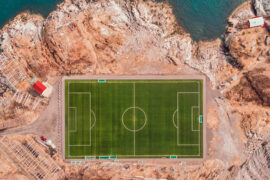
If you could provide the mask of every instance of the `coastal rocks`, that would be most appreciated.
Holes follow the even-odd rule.
[[[251,87],[249,83],[249,82],[246,77],[242,77],[239,82],[239,84],[234,87],[229,91],[227,92],[226,97],[227,99],[232,100],[239,103],[240,106],[241,102],[254,102],[260,104],[263,102],[261,100],[256,93]]]
[[[133,66],[135,61],[137,66],[141,62],[158,63],[162,62],[170,57],[167,63],[173,62],[174,66],[186,59],[190,59],[192,50],[191,37],[178,27],[175,18],[172,13],[172,9],[166,4],[162,3],[155,3],[151,1],[136,1],[132,2],[118,1],[101,1],[89,3],[82,7],[79,2],[74,4],[66,2],[62,4],[58,10],[51,13],[45,24],[44,37],[44,41],[53,56],[53,63],[57,65],[61,71],[73,74],[83,74],[91,72],[96,73],[121,73],[123,69],[130,69],[136,70],[132,73],[139,73]]]
[[[211,128],[219,132],[211,143],[221,147],[210,154],[223,160],[213,159],[207,159],[195,167],[191,166],[171,164],[164,168],[157,165],[130,164],[126,162],[122,166],[119,162],[105,163],[89,163],[84,166],[71,166],[65,163],[67,178],[74,178],[78,177],[87,179],[94,178],[118,179],[122,178],[131,179],[137,176],[150,178],[185,179],[222,179],[226,176],[235,177],[241,168],[230,160],[243,156],[238,128],[242,128],[248,139],[263,138],[269,131],[269,115],[270,93],[269,58],[269,34],[266,29],[260,28],[246,29],[247,19],[254,16],[249,2],[239,8],[229,20],[230,28],[225,37],[226,48],[220,39],[208,42],[193,42],[189,35],[179,28],[171,8],[168,4],[149,1],[107,1],[65,0],[46,20],[41,17],[24,13],[18,16],[1,30],[1,48],[0,55],[2,63],[15,62],[5,72],[1,70],[1,75],[11,70],[22,73],[27,85],[20,87],[18,83],[14,86],[7,80],[7,76],[0,76],[0,86],[1,118],[6,119],[15,119],[23,115],[32,121],[38,117],[43,107],[47,106],[46,101],[42,101],[39,111],[34,111],[15,102],[6,107],[5,103],[13,99],[20,101],[22,95],[16,92],[17,88],[22,93],[28,92],[39,101],[39,97],[28,90],[31,89],[30,79],[33,75],[43,80],[58,76],[76,74],[176,74],[176,70],[180,69],[177,73],[183,73],[182,70],[191,67],[196,73],[200,72],[208,76],[213,87],[220,87],[220,98],[215,99],[217,106],[213,114],[219,118],[214,117]],[[235,120],[231,114],[237,115],[240,119]],[[222,162],[233,163],[230,167]],[[222,145],[216,142],[222,138]],[[263,159],[264,167],[267,162]],[[256,60],[266,58],[262,61]]]
[[[270,37],[268,36],[266,36],[265,39],[265,45],[268,46],[270,45]]]
[[[1,73],[0,80],[1,87],[0,110],[0,115],[1,129],[10,128],[23,125],[30,122],[33,122],[37,116],[47,104],[45,99],[39,99],[36,94],[29,91],[31,86],[30,81],[33,75],[42,79],[48,74],[48,70],[54,70],[48,66],[47,57],[41,42],[43,22],[44,19],[38,15],[31,15],[27,13],[22,13],[2,29],[0,32],[1,39],[0,40],[1,49],[0,54]],[[40,107],[36,106],[40,105]]]
[[[45,77],[48,73],[49,69],[47,65],[48,64],[47,59],[48,57],[45,52],[41,40],[42,36],[43,18],[40,16],[35,15],[35,16],[25,13],[23,13],[15,18],[10,24],[5,26],[2,31],[1,35],[3,39],[1,43],[2,44],[3,54],[8,60],[6,61],[18,60],[18,64],[20,64],[20,69],[21,73],[26,75],[31,76],[35,74],[40,77]]]
[[[239,82],[239,83],[232,88],[226,91],[225,96],[229,101],[231,107],[240,118],[241,126],[243,130],[246,134],[253,133],[257,134],[258,137],[262,137],[266,135],[266,134],[270,132],[269,121],[269,117],[267,113],[270,111],[270,99],[269,101],[270,93],[270,76],[269,71],[270,67],[264,65],[264,67],[256,68],[251,71],[244,73]],[[252,136],[247,138],[253,138]]]
[[[248,27],[247,20],[250,18],[254,17],[255,15],[253,11],[251,3],[248,1],[239,6],[232,14],[228,19],[227,33],[225,35],[226,37],[231,34],[240,30],[243,28],[247,28]]]
[[[229,18],[228,21],[234,23],[229,23],[228,28],[227,26],[227,31],[224,35],[224,47],[225,53],[227,57],[227,61],[233,68],[229,66],[231,77],[239,74],[241,78],[241,73],[246,70],[251,68],[258,63],[259,64],[265,61],[257,61],[263,58],[267,59],[267,52],[269,51],[269,47],[266,43],[266,37],[269,35],[266,29],[261,27],[255,28],[248,28],[248,19],[249,19],[255,16],[252,6],[252,3],[249,1],[244,3],[235,10]],[[223,74],[226,74],[226,70],[219,74],[219,79],[224,79],[226,84],[226,81],[230,81],[228,77],[225,80]],[[233,84],[227,87],[235,86],[235,81]]]
[[[240,64],[246,69],[248,69],[255,64],[257,60],[262,61],[262,57],[266,56],[268,51],[270,50],[270,46],[268,44],[267,46],[269,40],[265,37],[268,35],[268,31],[264,28],[258,27],[257,28],[245,29],[240,30],[240,31],[230,35],[230,41],[228,42],[227,43],[230,53],[238,62]]]
[[[36,115],[28,115],[33,122],[42,109],[46,106],[48,99],[43,99],[33,92],[30,81],[33,76],[42,81],[47,81],[50,77],[54,78],[60,75],[83,74],[130,74],[169,73],[176,72],[178,68],[186,59],[190,59],[192,55],[192,41],[189,35],[180,28],[178,26],[171,7],[167,4],[148,1],[109,1],[87,2],[83,0],[78,0],[74,1],[66,1],[59,5],[58,9],[50,14],[47,20],[38,15],[32,15],[28,13],[23,13],[19,15],[2,29],[0,33],[1,39],[0,43],[1,71],[1,81],[2,87],[0,91],[1,116],[0,121],[23,117],[26,113],[31,112]]]
[[[242,69],[240,69],[237,75],[238,79],[232,82],[230,86],[224,88],[223,95],[227,99],[228,105],[239,122],[239,124],[247,140],[243,141],[246,142],[244,150],[248,154],[252,155],[246,159],[248,160],[240,166],[234,166],[234,172],[229,175],[235,179],[269,179],[267,172],[269,171],[267,168],[269,163],[268,161],[269,157],[265,155],[264,150],[255,151],[263,141],[270,141],[265,137],[269,136],[270,129],[268,112],[270,111],[269,100],[270,95],[269,93],[270,87],[269,82],[270,78],[269,69],[270,69],[269,62],[269,53],[270,49],[269,44],[269,33],[266,28],[257,27],[253,28],[249,28],[237,25],[238,24],[244,24],[251,16],[247,16],[247,14],[242,18],[238,18],[240,23],[235,23],[227,34],[225,34],[225,43],[231,56],[241,65]],[[233,19],[243,12],[252,12],[251,3],[245,7],[239,8],[240,12],[236,11],[233,14],[231,18]]]
[[[262,105],[270,107],[270,66],[265,66],[265,68],[257,68],[251,71],[246,74],[246,77],[250,84],[250,85],[254,90],[260,99],[262,103]]]
[[[269,165],[270,163],[270,147],[269,142],[263,142],[257,150],[253,152],[250,158],[243,164],[241,166],[235,178],[236,179],[266,179],[264,180],[270,179],[269,171],[270,171]]]
[[[194,45],[194,49],[193,58],[188,60],[189,59],[185,60],[185,63],[192,67],[197,69],[208,76],[212,83],[213,87],[215,87],[219,85],[218,79],[216,79],[217,74],[223,69],[225,64],[226,64],[226,57],[222,52],[222,40],[218,39],[214,41],[204,42],[199,42],[198,45]]]
[[[240,83],[231,89],[233,90],[228,91],[227,98],[229,99],[233,99],[238,102],[251,102],[255,103],[259,105],[268,106],[270,106],[270,73],[269,69],[266,68],[256,68],[251,71],[244,73],[244,75],[239,82]],[[265,66],[267,67],[269,68],[269,66]]]
[[[269,16],[270,14],[270,0],[253,0],[254,8],[256,12],[257,16]]]
[[[123,179],[169,179],[216,179],[222,179],[227,176],[223,174],[227,172],[224,166],[225,166],[223,162],[217,159],[210,159],[205,161],[199,165],[188,165],[184,162],[176,163],[170,163],[166,162],[160,163],[151,162],[143,163],[128,163],[116,162],[96,163],[92,165],[85,165],[80,171],[75,174],[75,170],[72,170],[71,166],[65,165],[69,169],[72,171],[66,170],[66,176],[70,178],[70,179],[74,178],[89,179],[110,179],[114,180]],[[128,165],[130,167],[127,169],[124,167]]]

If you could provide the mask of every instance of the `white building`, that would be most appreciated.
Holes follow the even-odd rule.
[[[259,16],[260,17],[255,17],[251,19],[249,19],[249,26],[250,28],[259,26],[263,27],[265,25],[264,18]]]

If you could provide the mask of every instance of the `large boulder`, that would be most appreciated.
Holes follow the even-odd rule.
[[[270,14],[270,0],[253,0],[254,7],[256,12],[257,16],[269,16]]]

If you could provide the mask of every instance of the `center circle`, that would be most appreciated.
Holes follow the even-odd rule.
[[[147,117],[146,114],[142,108],[138,107],[129,107],[131,108],[127,108],[122,115],[122,123],[123,125],[128,131],[135,132],[142,130],[145,126],[147,121]]]

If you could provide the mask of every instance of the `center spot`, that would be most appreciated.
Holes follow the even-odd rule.
[[[130,131],[135,132],[139,131],[144,128],[145,125],[147,120],[145,112],[139,107],[130,107],[125,110],[122,116],[122,121],[123,125],[126,129]]]

